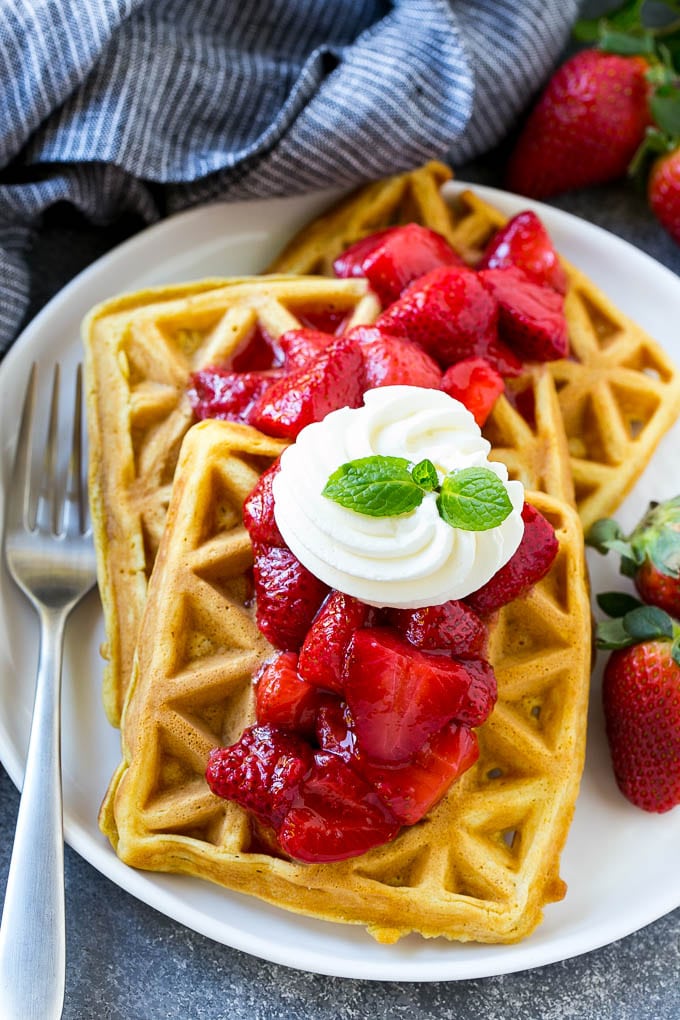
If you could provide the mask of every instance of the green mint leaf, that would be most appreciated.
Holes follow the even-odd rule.
[[[596,600],[599,607],[609,616],[615,618],[620,618],[624,616],[629,612],[640,607],[643,604],[638,599],[628,593],[620,592],[607,592],[597,595]]]
[[[426,491],[432,491],[438,488],[439,482],[438,474],[435,465],[428,459],[423,459],[414,466],[411,471],[411,475],[416,484]]]
[[[512,505],[503,482],[491,469],[483,467],[471,467],[459,470],[447,475],[443,482],[438,500],[439,513],[444,520],[453,527],[471,531],[485,531],[500,525],[512,511]]]
[[[596,630],[596,646],[601,649],[612,650],[626,647],[632,644],[633,640],[624,627],[621,618],[598,622]]]
[[[622,618],[622,623],[625,630],[635,642],[665,637],[673,637],[673,624],[670,616],[658,607],[644,605],[629,612]]]
[[[397,516],[410,512],[420,504],[424,497],[424,491],[412,478],[408,462],[405,458],[376,455],[351,461],[342,465],[331,475],[322,491],[323,495],[346,508],[365,515],[375,517]]]

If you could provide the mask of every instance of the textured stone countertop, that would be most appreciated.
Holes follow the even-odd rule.
[[[67,983],[64,1017],[68,1020],[204,1020],[228,1017],[232,1020],[367,1018],[461,1020],[497,1020],[511,1016],[516,1020],[647,1020],[676,1020],[680,1015],[680,909],[616,943],[570,960],[522,973],[449,983],[380,983],[324,977],[267,963],[213,942],[176,923],[119,889],[66,847]],[[106,229],[90,227],[64,206],[49,214],[33,254],[34,284],[31,315],[81,269],[140,226],[128,220]],[[642,198],[622,185],[562,197],[554,204],[623,236],[680,275],[680,250],[652,219]],[[4,771],[0,769],[0,888],[4,891],[19,795]],[[459,171],[459,178],[497,185],[494,154]]]

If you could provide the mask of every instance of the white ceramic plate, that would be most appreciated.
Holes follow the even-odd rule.
[[[634,809],[618,793],[610,770],[597,694],[593,696],[585,776],[561,868],[569,888],[565,901],[548,907],[543,925],[529,938],[516,946],[462,945],[412,936],[391,947],[378,945],[360,929],[302,918],[198,880],[133,871],[119,862],[97,828],[97,810],[110,777],[119,760],[118,733],[106,723],[100,702],[101,663],[97,649],[104,636],[98,599],[95,593],[76,611],[69,627],[65,660],[63,742],[66,839],[72,847],[113,882],[172,918],[220,942],[273,961],[314,972],[356,978],[429,981],[475,978],[522,970],[566,959],[609,943],[645,925],[680,905],[680,870],[676,862],[680,836],[680,810],[658,817]],[[38,360],[46,384],[54,360],[61,360],[67,371],[80,359],[79,322],[93,304],[120,291],[185,279],[256,272],[268,263],[287,236],[328,203],[329,195],[206,207],[185,213],[143,232],[94,264],[57,295],[26,330],[0,366],[1,495],[5,490],[21,397],[30,361]],[[680,361],[677,325],[680,309],[680,279],[633,247],[596,227],[548,207],[536,205],[561,252],[593,278],[623,309],[639,321]],[[6,573],[0,566],[0,756],[15,784],[20,784],[30,722],[37,630],[35,616]],[[648,470],[618,515],[626,527],[635,521],[651,498],[661,499],[680,492],[680,424],[666,438]],[[613,559],[592,558],[593,590],[613,589],[620,580]],[[533,204],[509,195],[480,187],[476,190],[510,214]]]

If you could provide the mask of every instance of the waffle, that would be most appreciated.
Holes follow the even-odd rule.
[[[588,639],[590,619],[581,528],[574,508],[539,491],[527,496],[555,526],[561,548],[550,574],[525,597],[502,609],[490,635],[490,656],[498,678],[499,700],[488,722],[479,730],[480,759],[419,824],[403,830],[394,841],[354,859],[332,864],[303,865],[270,854],[253,840],[247,816],[238,806],[214,796],[202,778],[210,749],[233,742],[253,718],[253,672],[271,650],[254,623],[246,571],[252,553],[241,517],[242,500],[282,444],[244,426],[208,420],[191,428],[183,443],[165,529],[149,589],[131,685],[122,720],[123,762],[113,778],[99,821],[123,861],[138,868],[190,873],[298,913],[365,926],[378,941],[389,943],[408,933],[487,942],[513,942],[527,935],[540,920],[544,905],[565,895],[558,859],[571,819],[583,765],[590,656]]]
[[[563,260],[569,283],[565,304],[571,351],[571,358],[549,363],[548,368],[554,380],[568,443],[570,468],[578,510],[586,530],[598,518],[612,515],[639,477],[661,439],[680,413],[680,374],[660,346],[620,310],[577,268]],[[447,200],[446,182],[452,175],[446,166],[432,162],[418,170],[368,185],[336,208],[303,229],[272,264],[271,271],[331,272],[333,259],[354,241],[380,228],[411,219],[441,232],[468,264],[475,266],[492,234],[508,220],[506,216],[469,190]]]
[[[93,309],[82,327],[85,352],[90,465],[90,497],[98,559],[98,577],[104,615],[106,635],[103,697],[107,714],[113,725],[118,723],[129,678],[149,578],[165,522],[170,490],[181,442],[194,417],[185,393],[191,372],[203,367],[226,362],[262,329],[274,339],[287,330],[331,314],[352,324],[372,321],[378,309],[363,280],[341,281],[319,278],[297,279],[281,276],[262,278],[215,280],[150,290],[113,299]]]

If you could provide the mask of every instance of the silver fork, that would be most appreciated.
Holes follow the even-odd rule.
[[[65,978],[65,931],[60,708],[63,641],[66,620],[71,610],[95,583],[95,561],[83,482],[82,405],[82,371],[78,366],[69,461],[64,485],[60,485],[59,428],[59,366],[55,366],[46,442],[39,485],[33,485],[32,438],[38,372],[34,364],[28,383],[12,472],[7,495],[4,547],[9,572],[39,613],[40,645],[33,713],[24,780],[0,930],[0,1012],[5,1020],[51,1020],[62,1016]]]

